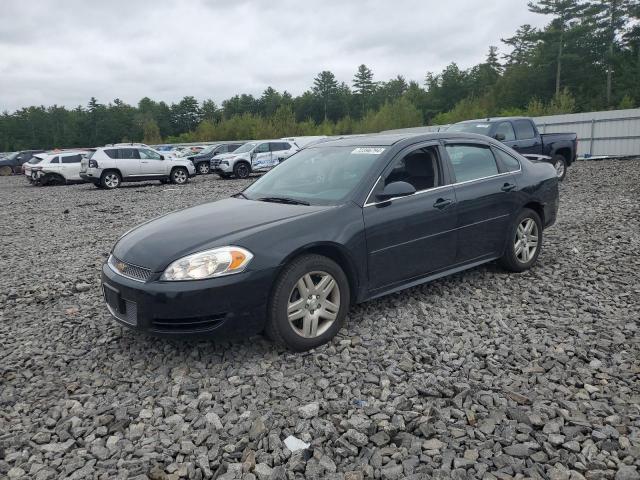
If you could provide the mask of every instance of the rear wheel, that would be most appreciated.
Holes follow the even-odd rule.
[[[186,169],[181,167],[179,167],[172,170],[170,177],[172,183],[176,184],[181,185],[186,183],[188,179],[188,173]]]
[[[120,174],[116,171],[108,171],[104,172],[101,176],[100,183],[103,188],[108,189],[114,189],[119,187],[122,181]]]
[[[350,303],[350,291],[347,278],[340,266],[330,259],[319,255],[304,255],[288,264],[276,282],[270,302],[268,319],[265,331],[271,339],[295,351],[303,351],[311,349],[330,341],[344,324]]]
[[[567,162],[565,158],[561,155],[555,155],[552,159],[553,165],[556,171],[557,176],[559,181],[563,181],[566,176],[567,170]]]
[[[197,172],[202,175],[204,175],[210,173],[210,166],[209,162],[202,162],[197,165]]]
[[[249,165],[245,162],[237,162],[233,169],[234,173],[234,175],[238,178],[244,179],[249,177],[250,173],[251,173]]]
[[[542,222],[538,214],[534,211],[530,209],[524,209],[516,218],[509,231],[506,250],[500,261],[503,267],[514,272],[521,272],[530,269],[537,260],[542,246],[543,234]]]

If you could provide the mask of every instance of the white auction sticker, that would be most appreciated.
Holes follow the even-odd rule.
[[[353,154],[361,154],[378,155],[384,152],[385,148],[373,147],[360,147],[355,149],[350,153]]]

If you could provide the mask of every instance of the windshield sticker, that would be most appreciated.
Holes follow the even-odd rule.
[[[359,154],[378,155],[384,152],[386,148],[372,147],[360,147],[355,149],[350,153],[353,154]]]

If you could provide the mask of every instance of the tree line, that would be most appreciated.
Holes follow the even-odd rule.
[[[219,105],[211,99],[200,102],[190,95],[173,104],[144,97],[134,106],[117,99],[105,104],[92,97],[87,105],[71,109],[60,106],[31,106],[0,115],[0,150],[7,151],[29,148],[93,146],[122,141],[143,141],[148,144],[279,137],[304,135],[364,133],[429,124],[445,124],[465,119],[501,115],[538,115],[633,107],[640,105],[640,0],[539,0],[528,3],[529,10],[549,18],[549,23],[541,30],[524,24],[511,37],[500,40],[509,52],[501,56],[495,46],[489,47],[485,60],[466,70],[452,63],[438,73],[428,72],[422,82],[406,79],[401,75],[386,81],[377,81],[370,67],[360,65],[349,83],[338,80],[330,70],[318,73],[309,89],[298,96],[269,87],[258,97],[244,93],[225,100]]]

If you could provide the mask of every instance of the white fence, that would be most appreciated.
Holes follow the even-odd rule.
[[[576,133],[578,137],[578,156],[585,158],[596,156],[640,156],[640,109],[605,111],[537,117],[534,120],[541,133]],[[388,131],[383,133],[396,133],[405,132],[424,133],[444,130],[449,125],[434,125],[436,126],[419,127]]]

